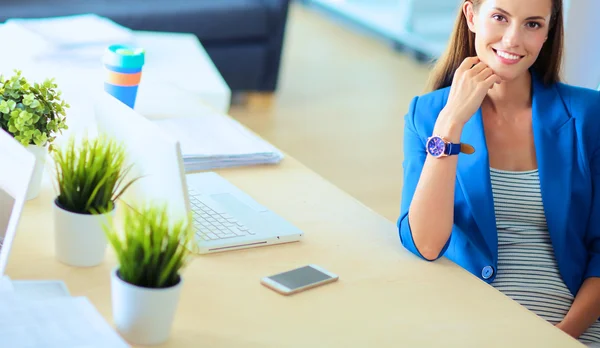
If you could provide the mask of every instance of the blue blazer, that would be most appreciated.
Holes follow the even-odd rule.
[[[545,85],[536,74],[532,73],[532,101],[533,131],[543,203],[549,231],[560,273],[570,291],[575,296],[584,280],[589,277],[600,277],[600,92],[562,84]],[[487,150],[480,108],[464,127],[460,141],[473,145],[477,151],[472,155],[460,154],[458,160],[454,207],[454,222],[450,238],[439,256],[444,256],[490,284],[496,276],[498,252],[497,232]],[[397,223],[401,242],[406,249],[424,259],[414,244],[408,217],[408,212],[426,157],[425,147],[426,139],[431,136],[438,115],[446,103],[450,89],[444,88],[413,99],[405,118],[404,141],[404,177],[400,215]]]

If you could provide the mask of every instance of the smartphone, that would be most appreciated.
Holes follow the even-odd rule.
[[[322,285],[337,281],[340,277],[316,265],[311,264],[306,266],[301,267],[260,279],[262,284],[283,295],[289,295]]]

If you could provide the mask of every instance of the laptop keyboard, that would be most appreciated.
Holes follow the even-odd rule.
[[[189,190],[189,195],[194,223],[194,229],[197,236],[206,241],[233,238],[240,236],[251,235],[256,234],[248,228],[242,223],[227,213],[216,209],[205,204],[198,199],[198,194],[192,190]]]

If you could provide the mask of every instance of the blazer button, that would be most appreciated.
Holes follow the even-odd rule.
[[[494,270],[492,266],[485,266],[482,270],[482,277],[485,279],[490,279],[492,276],[494,272]]]

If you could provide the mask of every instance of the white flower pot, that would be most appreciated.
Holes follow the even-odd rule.
[[[123,281],[118,275],[118,268],[115,268],[111,275],[111,289],[113,318],[116,329],[124,339],[132,344],[141,345],[157,345],[166,342],[170,335],[172,324],[176,311],[183,282],[182,277],[178,284],[169,288],[157,289],[136,286]]]
[[[83,267],[91,267],[100,264],[104,259],[108,243],[103,227],[109,223],[109,217],[112,218],[116,212],[116,207],[109,213],[100,215],[80,214],[68,211],[60,207],[55,199],[54,204],[54,224],[55,246],[55,254],[58,260],[70,266]]]
[[[44,168],[46,163],[46,157],[48,153],[48,149],[46,146],[28,145],[27,150],[34,154],[35,158],[35,164],[33,174],[29,186],[26,198],[28,200],[34,199],[39,195],[42,183],[43,176],[44,172]]]

